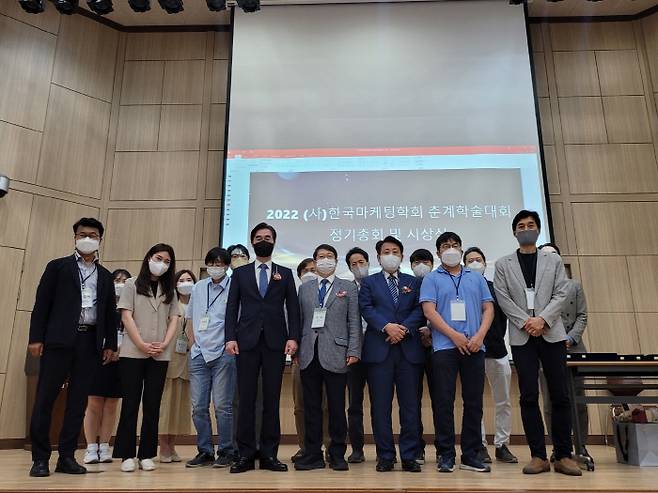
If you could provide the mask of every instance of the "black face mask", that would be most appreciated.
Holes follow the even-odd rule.
[[[272,254],[274,248],[274,244],[267,241],[262,241],[252,244],[256,255],[256,256],[261,257],[270,257]]]

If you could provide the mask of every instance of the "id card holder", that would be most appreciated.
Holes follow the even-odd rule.
[[[525,292],[526,296],[526,301],[528,310],[534,310],[535,308],[535,293],[534,289],[530,288],[526,288]]]
[[[186,337],[182,334],[176,339],[175,351],[176,353],[181,354],[186,354],[188,349],[187,346],[188,342]]]
[[[451,320],[454,322],[462,322],[466,321],[466,309],[464,300],[457,299],[450,302],[450,306]]]
[[[84,308],[91,308],[94,306],[93,293],[92,289],[88,287],[83,287],[81,291],[81,298],[82,302],[81,307]]]
[[[326,316],[327,310],[323,308],[315,308],[314,311],[312,323],[311,328],[316,329],[320,329],[324,327],[325,323]]]
[[[205,315],[201,317],[199,326],[198,330],[201,332],[207,331],[209,326],[210,318],[208,315]]]
[[[122,332],[118,332],[117,335],[117,350],[119,350],[122,344],[123,339],[124,335]]]

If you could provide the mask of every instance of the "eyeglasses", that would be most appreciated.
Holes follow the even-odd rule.
[[[75,234],[75,239],[81,239],[88,238],[96,240],[100,239],[100,236],[96,233],[79,233]]]

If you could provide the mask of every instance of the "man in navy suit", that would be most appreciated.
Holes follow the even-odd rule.
[[[400,272],[399,267],[403,258],[403,244],[396,238],[389,236],[377,243],[376,248],[379,262],[383,270],[362,280],[359,298],[361,313],[367,324],[362,354],[363,361],[368,366],[368,384],[370,396],[372,424],[378,459],[376,470],[382,472],[393,470],[396,456],[392,426],[392,404],[394,389],[397,395],[400,412],[400,432],[399,445],[403,471],[420,472],[422,467],[415,460],[420,441],[420,425],[417,405],[419,376],[425,359],[418,328],[426,322],[419,303],[420,279]]]
[[[256,261],[237,268],[233,274],[226,308],[226,352],[237,355],[238,412],[237,441],[240,458],[230,469],[230,473],[239,473],[255,469],[254,462],[258,449],[260,453],[260,468],[280,472],[287,471],[287,466],[279,461],[277,457],[280,435],[279,402],[286,355],[294,355],[297,350],[300,330],[299,306],[295,282],[291,270],[272,262],[272,254],[276,239],[276,229],[265,223],[260,223],[251,232],[251,243],[256,255]],[[259,450],[256,445],[255,426],[255,407],[259,376],[262,372],[263,410]]]

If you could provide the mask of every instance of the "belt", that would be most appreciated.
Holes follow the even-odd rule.
[[[81,324],[79,325],[78,326],[78,332],[92,332],[96,330],[96,325],[85,325]]]

